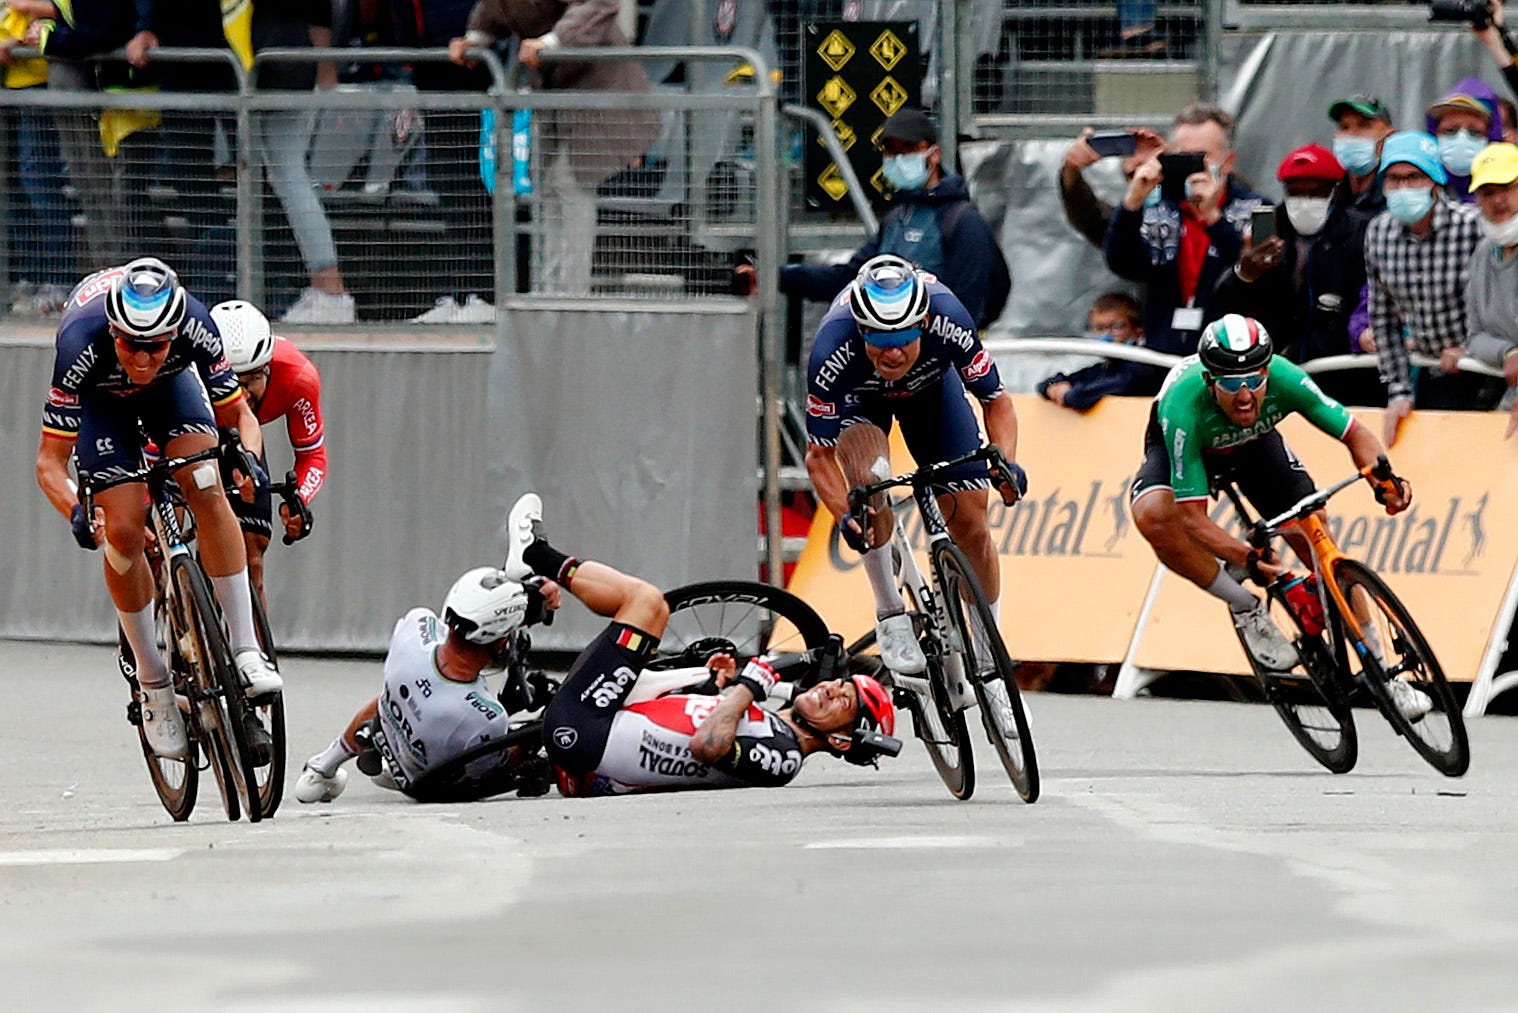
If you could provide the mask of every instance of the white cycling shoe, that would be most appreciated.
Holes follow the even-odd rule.
[[[904,612],[897,612],[877,619],[876,638],[882,662],[889,670],[904,675],[917,675],[926,669],[926,659],[918,642],[911,616]]]
[[[1398,711],[1410,723],[1416,723],[1433,709],[1432,701],[1427,694],[1402,679],[1393,677],[1385,682],[1386,689]]]
[[[141,689],[141,712],[142,728],[149,745],[157,756],[169,759],[184,759],[188,754],[188,741],[186,728],[178,707],[172,684],[161,687]]]
[[[1264,607],[1262,603],[1247,611],[1232,613],[1233,620],[1253,656],[1263,667],[1280,672],[1290,671],[1299,661],[1299,656],[1295,648],[1270,618]]]
[[[236,652],[234,656],[235,665],[246,688],[247,695],[251,700],[282,692],[283,686],[282,679],[273,663],[258,648],[246,648]]]
[[[297,781],[294,792],[298,801],[306,804],[331,802],[341,795],[347,785],[348,775],[346,769],[339,766],[330,777],[306,765]]]
[[[503,568],[508,578],[519,581],[533,575],[533,569],[523,561],[523,552],[541,536],[543,511],[541,498],[537,493],[530,492],[521,496],[511,508],[506,528],[508,545],[506,561]]]

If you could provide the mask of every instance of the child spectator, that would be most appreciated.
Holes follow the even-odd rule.
[[[1163,375],[1159,369],[1151,365],[1120,359],[1103,359],[1102,361],[1069,374],[1057,373],[1038,384],[1036,389],[1041,396],[1061,406],[1079,411],[1089,410],[1105,395],[1144,396],[1156,393]],[[1137,300],[1126,293],[1114,291],[1098,296],[1088,311],[1087,337],[1124,344],[1143,344],[1142,309]]]

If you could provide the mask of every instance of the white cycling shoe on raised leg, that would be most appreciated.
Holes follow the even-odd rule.
[[[508,544],[506,561],[503,568],[508,578],[519,581],[533,575],[532,568],[523,561],[523,552],[541,536],[543,511],[541,498],[537,493],[530,492],[521,496],[512,507],[507,521],[506,534]]]
[[[1299,656],[1295,648],[1270,618],[1262,603],[1247,611],[1231,613],[1233,620],[1253,656],[1263,667],[1280,672],[1290,671],[1299,661]]]
[[[188,741],[186,728],[177,704],[172,684],[154,688],[142,687],[140,708],[143,731],[149,745],[157,756],[169,759],[184,759],[188,754]]]
[[[1385,686],[1396,708],[1409,723],[1416,723],[1431,711],[1433,707],[1432,702],[1428,694],[1399,678],[1394,677],[1387,680]]]
[[[249,699],[256,699],[282,692],[283,686],[282,678],[272,661],[257,648],[245,648],[234,653],[234,663],[243,682]]]
[[[305,804],[331,802],[341,795],[347,784],[348,776],[346,769],[339,766],[331,776],[324,775],[308,765],[303,768],[295,787],[295,795],[298,801]]]
[[[904,675],[917,675],[926,669],[926,659],[917,640],[915,627],[909,614],[905,612],[897,612],[877,619],[876,638],[882,662],[889,670]]]

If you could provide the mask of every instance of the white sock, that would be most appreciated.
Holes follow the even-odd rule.
[[[164,658],[156,641],[157,630],[152,603],[137,612],[126,612],[118,609],[118,618],[135,658],[138,683],[144,688],[159,688],[169,683],[170,675]]]
[[[245,568],[233,574],[211,578],[215,596],[222,608],[234,652],[259,647],[252,614],[251,593],[247,570]]]
[[[868,577],[875,600],[877,616],[903,611],[906,605],[895,582],[892,551],[890,544],[872,549],[863,555],[863,564]]]
[[[1220,566],[1216,576],[1204,589],[1210,594],[1228,603],[1231,611],[1238,613],[1250,611],[1260,605],[1260,600],[1229,575],[1225,567]]]
[[[342,764],[355,757],[356,753],[349,748],[343,737],[339,736],[325,751],[312,757],[306,762],[306,766],[326,777],[331,778]]]
[[[1001,603],[999,597],[987,603],[992,615],[999,629],[999,624],[1001,616]]]

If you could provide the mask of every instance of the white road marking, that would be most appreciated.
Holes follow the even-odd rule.
[[[972,848],[998,848],[1007,846],[1013,842],[1006,839],[980,836],[913,836],[909,837],[889,837],[842,839],[818,841],[804,845],[804,850],[842,850],[846,849],[879,850],[901,849],[906,850]]]
[[[88,864],[167,862],[184,855],[184,849],[170,848],[152,848],[148,849],[64,849],[0,852],[0,866],[77,865]]]

